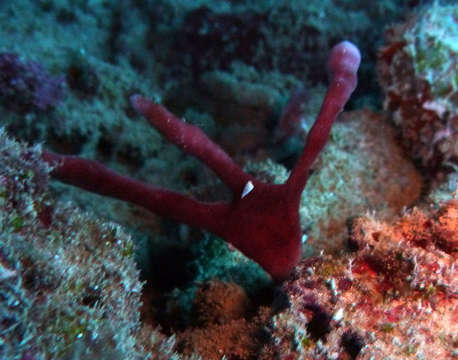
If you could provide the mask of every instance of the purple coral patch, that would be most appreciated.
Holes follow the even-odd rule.
[[[64,92],[66,85],[65,76],[51,76],[41,64],[33,61],[23,62],[17,54],[9,53],[0,53],[0,102],[7,108],[15,112],[24,113],[36,111],[44,111],[57,106],[64,96]]]

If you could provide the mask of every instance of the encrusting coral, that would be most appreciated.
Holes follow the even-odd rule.
[[[415,209],[393,224],[380,222],[369,216],[365,216],[354,219],[350,228],[349,253],[343,256],[325,255],[304,260],[296,268],[291,278],[283,285],[290,307],[273,318],[270,328],[272,343],[264,349],[264,359],[276,358],[285,360],[306,359],[356,359],[360,360],[403,359],[450,359],[457,355],[456,348],[458,329],[458,279],[456,271],[458,236],[458,201],[452,200],[445,203],[438,209],[427,212]]]

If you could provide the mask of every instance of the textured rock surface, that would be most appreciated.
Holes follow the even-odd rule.
[[[411,156],[423,165],[434,169],[448,162],[458,163],[458,65],[456,61],[458,54],[458,5],[441,6],[436,4],[421,10],[405,23],[394,26],[386,31],[385,45],[379,51],[378,72],[379,81],[385,93],[384,107],[392,113],[394,121],[401,131],[403,144]]]
[[[351,227],[349,245],[355,251],[339,256],[322,256],[305,260],[297,267],[295,275],[283,287],[290,305],[286,311],[274,316],[270,327],[273,338],[272,345],[266,348],[264,359],[271,359],[274,353],[278,359],[387,359],[450,359],[456,355],[456,345],[458,329],[458,278],[456,273],[458,233],[458,202],[453,200],[428,213],[415,209],[393,224],[378,221],[371,217],[361,217],[354,220]]]
[[[139,299],[142,286],[138,279],[138,272],[133,260],[133,244],[131,238],[117,225],[93,219],[71,205],[53,202],[48,192],[48,167],[40,160],[38,147],[28,148],[7,138],[4,131],[0,127],[0,308],[2,340],[0,348],[0,358],[11,360],[21,359],[52,360],[87,358],[131,360],[144,358],[137,336],[139,328]]]

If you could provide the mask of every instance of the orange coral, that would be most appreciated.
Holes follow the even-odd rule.
[[[271,324],[272,344],[265,349],[263,359],[271,359],[273,355],[281,359],[316,359],[327,358],[380,360],[388,356],[392,359],[451,359],[456,349],[458,326],[458,278],[456,274],[458,227],[458,201],[449,201],[429,213],[418,209],[412,211],[393,224],[378,221],[368,216],[355,219],[351,225],[350,242],[356,251],[340,256],[323,256],[305,260],[297,268],[292,279],[283,285],[291,305],[289,309],[275,316]]]

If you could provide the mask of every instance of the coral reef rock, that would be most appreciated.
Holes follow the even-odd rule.
[[[339,257],[327,255],[306,259],[298,266],[294,275],[283,287],[289,301],[289,308],[273,317],[270,327],[272,338],[271,344],[264,349],[264,359],[270,359],[275,355],[280,359],[393,359],[451,359],[457,355],[458,313],[458,278],[456,274],[458,231],[458,201],[451,200],[429,214],[416,208],[393,224],[380,222],[369,216],[365,216],[354,219],[350,227],[349,252]]]
[[[441,6],[436,3],[418,12],[407,22],[388,29],[386,33],[386,43],[379,52],[378,71],[379,81],[385,93],[384,107],[393,114],[393,120],[400,127],[403,144],[411,156],[423,165],[433,169],[449,161],[458,161],[458,75],[456,59],[458,55],[458,25],[456,20],[458,16],[458,5]]]

